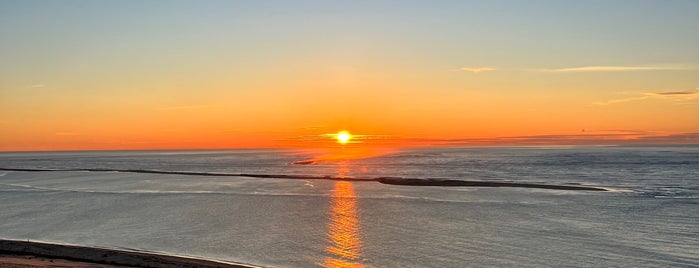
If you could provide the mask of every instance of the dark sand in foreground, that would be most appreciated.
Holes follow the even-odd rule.
[[[52,258],[29,255],[20,255],[0,254],[0,267],[7,268],[49,268],[47,267],[56,268],[62,267],[85,268],[118,268],[135,267],[133,266],[122,266],[103,264],[68,260],[57,258]]]
[[[0,267],[26,268],[31,267],[77,267],[102,268],[145,267],[160,268],[170,267],[185,268],[190,267],[215,268],[248,268],[252,266],[175,256],[134,251],[87,247],[15,240],[0,240]]]

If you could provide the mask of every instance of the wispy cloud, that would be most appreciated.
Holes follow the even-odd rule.
[[[627,98],[615,99],[611,100],[594,102],[593,105],[603,106],[621,103],[636,101],[644,100],[650,98],[650,96],[639,96],[637,97],[631,97]]]
[[[43,88],[47,86],[44,84],[34,84],[27,87],[34,88]]]
[[[699,97],[699,88],[698,88],[693,91],[670,91],[666,92],[650,93],[646,93],[649,94],[661,96],[671,96],[690,97]]]
[[[583,66],[581,67],[564,68],[554,69],[540,69],[537,71],[546,72],[563,73],[586,72],[617,72],[640,71],[658,71],[681,70],[690,70],[695,68],[688,66]]]
[[[699,69],[699,66],[688,64],[661,64],[657,65],[643,65],[639,66],[617,65],[602,65],[584,66],[570,67],[546,69],[512,69],[510,70],[523,71],[529,71],[549,73],[580,73],[603,72],[628,72],[651,71],[673,71],[692,70]],[[457,69],[453,69],[453,71],[458,71],[474,73],[474,74],[491,71],[502,70],[501,68],[482,66],[484,67],[462,67]]]
[[[651,99],[663,99],[679,101],[684,101],[688,100],[699,99],[699,87],[693,91],[676,91],[654,92],[638,93],[633,97],[623,98],[596,102],[592,104],[602,106],[608,105],[629,102],[646,100]]]
[[[497,68],[489,67],[463,67],[458,69],[461,71],[462,71],[474,73],[478,73],[491,71],[495,71],[496,69]]]

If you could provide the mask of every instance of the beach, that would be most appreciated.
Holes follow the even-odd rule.
[[[0,255],[0,267],[11,268],[31,268],[54,267],[52,268],[61,267],[95,268],[114,268],[135,267],[133,266],[121,266],[77,261],[58,258],[53,258],[30,255],[21,255],[7,254],[5,255]]]
[[[155,268],[178,267],[184,268],[189,267],[216,268],[249,268],[255,266],[248,266],[177,256],[153,253],[92,247],[86,247],[29,241],[7,240],[0,240],[0,267],[84,267],[99,268],[126,267],[151,267]]]

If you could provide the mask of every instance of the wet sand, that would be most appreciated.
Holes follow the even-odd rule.
[[[28,241],[6,240],[0,240],[0,267],[24,268],[29,267],[73,267],[96,268],[141,267],[164,268],[168,267],[179,268],[192,268],[196,267],[207,268],[249,268],[253,266],[176,256],[135,251],[65,245]]]

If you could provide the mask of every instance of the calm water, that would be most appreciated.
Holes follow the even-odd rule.
[[[264,174],[283,174],[369,178],[385,176],[413,178],[438,178],[588,185],[613,189],[609,192],[570,191],[514,188],[420,187],[386,185],[373,182],[354,182],[177,175],[71,171],[39,172],[0,171],[0,237],[153,251],[245,263],[268,267],[454,267],[507,266],[530,267],[554,266],[699,267],[699,147],[599,147],[457,148],[388,150],[346,154],[373,157],[347,160],[313,162],[310,166],[290,164],[298,161],[332,159],[326,154],[310,151],[264,150],[18,153],[0,153],[0,168],[79,169],[90,168]]]

